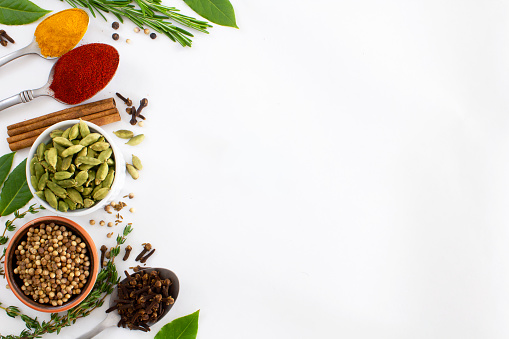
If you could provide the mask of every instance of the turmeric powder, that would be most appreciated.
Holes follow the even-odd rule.
[[[57,13],[43,20],[37,27],[35,33],[35,37],[43,56],[48,57],[59,57],[71,50],[76,46],[83,37],[88,27],[89,18],[87,13],[80,9],[69,9]]]

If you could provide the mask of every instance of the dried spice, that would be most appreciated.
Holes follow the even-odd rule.
[[[116,49],[109,45],[96,43],[79,46],[63,56],[57,61],[54,71],[54,78],[50,88],[55,94],[55,98],[69,104],[77,104],[92,97],[106,86],[113,77],[117,69],[119,61],[119,55]]]
[[[140,271],[132,275],[125,271],[126,279],[118,284],[118,297],[115,304],[106,311],[108,313],[117,310],[122,319],[118,322],[118,327],[128,328],[132,330],[140,330],[146,332],[150,331],[149,325],[154,323],[162,317],[165,313],[166,308],[174,303],[174,298],[169,295],[169,289],[172,283],[170,279],[162,279],[158,270],[155,270],[148,273],[144,271]]]

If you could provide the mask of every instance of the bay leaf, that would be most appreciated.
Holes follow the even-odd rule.
[[[204,18],[210,21],[219,25],[231,27],[238,28],[236,22],[234,9],[232,5],[229,0],[185,0],[183,1],[197,13]]]
[[[5,182],[5,183],[0,194],[0,216],[5,216],[10,214],[26,205],[31,200],[33,196],[29,189],[25,171],[27,159],[25,159],[12,171]]]
[[[0,23],[7,25],[22,25],[34,22],[43,16],[50,12],[50,11],[41,8],[36,5],[28,0],[0,0]]]
[[[0,158],[0,186],[2,185],[5,180],[11,169],[15,153],[16,152],[11,152],[13,153],[6,154],[1,157]]]
[[[198,331],[199,310],[191,314],[177,319],[163,326],[159,332],[156,335],[154,339],[196,339]]]

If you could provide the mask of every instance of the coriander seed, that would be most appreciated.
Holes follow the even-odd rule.
[[[95,223],[95,220],[90,220],[90,225],[95,225],[96,221]]]
[[[131,40],[130,39],[126,39],[126,43],[129,44],[131,43]]]
[[[107,226],[109,227],[113,227],[113,222],[108,222]]]
[[[134,208],[130,208],[129,212],[130,211],[132,213],[136,212],[135,211],[135,209]]]
[[[150,32],[151,31],[147,28],[145,28],[144,31],[145,34],[149,34]]]
[[[105,223],[102,219],[100,222],[100,226],[104,226],[105,224]]]
[[[135,27],[134,30],[135,33],[139,33],[140,32],[140,28],[139,27]]]
[[[138,127],[144,127],[144,122],[143,121],[139,121],[138,125],[140,126]]]

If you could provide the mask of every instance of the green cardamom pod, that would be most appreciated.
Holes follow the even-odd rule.
[[[72,162],[72,156],[67,156],[69,157],[63,158],[62,163],[62,171],[67,171],[69,168]]]
[[[47,181],[46,185],[54,194],[60,198],[64,199],[66,196],[66,190],[62,187],[51,181]]]
[[[130,164],[126,164],[127,170],[128,172],[134,180],[137,180],[139,177],[139,173],[136,169],[135,167]]]
[[[71,127],[67,129],[62,133],[61,137],[67,138],[68,140],[69,136],[69,132],[70,134]]]
[[[84,187],[82,194],[84,196],[90,196],[91,192],[92,194],[93,188],[91,187]]]
[[[71,140],[73,140],[77,138],[79,134],[79,124],[76,124],[72,126],[70,130],[68,139]]]
[[[65,180],[58,180],[57,183],[60,187],[66,188],[75,187],[77,186],[77,183],[75,179],[67,179]]]
[[[45,174],[45,169],[44,167],[41,161],[41,163],[37,163],[34,165],[36,177],[39,178],[41,177],[44,172]]]
[[[35,175],[35,165],[38,161],[37,156],[34,156],[30,162],[30,173]]]
[[[44,153],[46,150],[46,145],[43,143],[41,143],[38,147],[36,152],[37,156],[37,159],[40,161],[44,160]]]
[[[140,135],[135,136],[129,140],[126,144],[131,146],[135,146],[140,144],[144,139],[145,138],[144,134],[140,134]]]
[[[143,166],[140,159],[137,156],[133,155],[132,155],[132,162],[134,167],[138,170],[142,170],[143,168]]]
[[[76,175],[75,179],[77,183],[78,186],[82,186],[88,179],[88,172],[86,171],[81,171]]]
[[[54,178],[57,180],[63,180],[71,178],[73,174],[69,172],[65,171],[59,171],[61,172],[57,172],[54,174]]]
[[[30,179],[32,187],[35,189],[39,188],[38,187],[38,183],[37,178],[35,175],[31,175]]]
[[[61,156],[64,158],[75,154],[81,151],[84,147],[83,145],[73,145],[62,152]]]
[[[36,191],[35,193],[37,197],[39,197],[41,200],[46,201],[46,199],[43,191]]]
[[[109,169],[107,164],[106,163],[102,163],[97,170],[96,174],[95,183],[97,185],[105,179],[108,173],[108,171]]]
[[[82,171],[87,171],[94,167],[94,165],[90,165],[80,164],[78,167],[79,170]]]
[[[69,188],[67,190],[66,189],[68,197],[75,203],[78,204],[83,204],[83,199],[81,195],[78,191],[73,188]]]
[[[91,170],[89,171],[88,172],[88,179],[85,186],[87,186],[88,187],[90,183],[94,181],[96,176],[96,172],[95,170]]]
[[[63,151],[67,148],[63,146],[56,143],[54,143],[53,142],[52,147],[56,148],[58,156],[62,156]]]
[[[108,194],[110,190],[109,188],[101,188],[93,195],[93,199],[97,201],[99,201],[105,198]]]
[[[58,207],[58,200],[53,192],[49,189],[45,189],[44,192],[45,199],[52,208],[57,209]]]
[[[84,187],[82,186],[75,186],[77,187],[73,187],[80,193],[83,193],[84,191]]]
[[[115,164],[115,160],[114,162],[113,158],[109,158],[106,162],[109,166],[114,166]]]
[[[108,160],[111,157],[113,150],[110,148],[107,149],[101,152],[97,158],[102,162],[104,162]]]
[[[68,171],[74,174],[76,170],[76,166],[73,164],[72,163],[69,167]]]
[[[110,146],[110,144],[106,142],[100,142],[98,141],[90,146],[91,149],[97,152],[100,152],[105,150],[109,148]]]
[[[83,149],[79,152],[78,152],[76,156],[78,157],[87,156],[88,156],[88,149],[87,147],[83,147]]]
[[[90,134],[90,130],[88,126],[84,121],[80,119],[79,127],[80,133],[82,138],[84,138],[88,135]]]
[[[59,129],[56,129],[50,132],[50,136],[52,139],[56,137],[61,137],[64,131],[63,131]]]
[[[54,148],[50,148],[52,149],[49,149],[46,155],[46,162],[53,168],[57,167],[56,166],[57,161],[58,157],[57,150]]]
[[[117,137],[124,139],[129,139],[133,137],[134,135],[135,134],[131,131],[127,130],[120,130],[113,132]]]
[[[103,183],[102,181],[99,185],[95,186],[91,194],[93,197],[97,191],[103,188]]]
[[[37,186],[33,186],[40,191],[43,191],[46,186],[47,182],[48,182],[49,176],[48,172],[45,172],[40,178]]]
[[[53,137],[53,142],[57,144],[65,147],[69,147],[73,146],[73,143],[68,139],[61,137],[55,137],[54,139]]]
[[[68,211],[69,207],[66,202],[61,200],[61,201],[58,202],[58,209],[60,212],[64,212],[64,213]]]
[[[106,177],[103,182],[103,187],[111,188],[112,185],[114,180],[115,174],[115,172],[113,168],[110,168]]]
[[[82,164],[96,166],[101,164],[101,161],[95,158],[93,158],[86,156],[88,157],[77,157],[77,159],[76,160]]]
[[[56,171],[58,172],[62,171],[62,159],[61,157],[57,157]]]
[[[93,206],[96,203],[92,200],[87,198],[88,199],[84,199],[84,206],[85,208],[89,208]]]
[[[75,139],[71,141],[73,145],[77,145],[81,142],[79,141],[81,140]]]
[[[68,206],[70,210],[76,210],[76,203],[70,199],[69,198],[65,198],[64,200]]]
[[[88,146],[96,142],[100,139],[101,135],[98,133],[91,133],[85,137],[80,141],[80,145],[87,147]]]
[[[54,173],[57,171],[54,168],[49,165],[46,161],[43,161],[39,163],[42,165],[43,169],[52,173]]]
[[[97,153],[98,152],[94,151],[90,146],[87,148],[88,152],[87,156],[94,158],[97,158]]]

